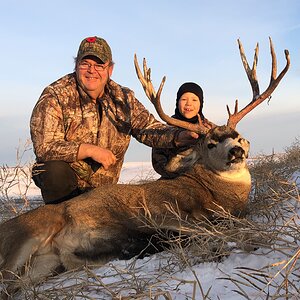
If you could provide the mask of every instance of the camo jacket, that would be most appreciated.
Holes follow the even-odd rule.
[[[129,145],[131,135],[140,142],[152,147],[167,148],[174,147],[174,139],[180,130],[163,124],[155,119],[135,97],[133,91],[110,80],[106,86],[103,97],[95,104],[78,84],[75,72],[63,77],[45,88],[33,110],[30,123],[30,132],[37,163],[52,160],[60,160],[68,162],[76,173],[80,187],[94,187],[106,184],[117,183],[124,159],[125,153]],[[89,143],[111,150],[117,158],[117,163],[106,170],[98,163],[89,158],[78,162],[77,157],[79,148],[82,143]]]
[[[187,159],[193,151],[195,146],[192,146],[187,146],[179,148],[152,148],[152,165],[154,169],[157,173],[161,175],[161,178],[168,179],[177,177],[179,175],[187,169],[184,164],[189,160]],[[216,126],[216,125],[207,119],[205,117],[202,121],[207,127],[212,128]]]
[[[157,173],[161,175],[161,178],[168,179],[174,178],[181,174],[185,169],[180,163],[184,158],[191,154],[193,147],[186,147],[182,148],[172,148],[168,149],[162,148],[152,148],[152,165],[154,169]]]

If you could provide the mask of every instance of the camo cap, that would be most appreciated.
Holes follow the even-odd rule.
[[[93,37],[88,37],[83,40],[82,41],[79,47],[77,57],[77,62],[81,61],[83,58],[90,55],[98,58],[104,63],[109,62],[107,61],[112,61],[112,53],[110,47],[106,41],[99,37],[95,36]]]

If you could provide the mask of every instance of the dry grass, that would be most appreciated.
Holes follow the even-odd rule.
[[[0,166],[0,222],[15,216],[23,212],[33,208],[41,204],[41,199],[34,199],[34,201],[30,201],[28,197],[29,188],[32,183],[32,180],[30,174],[30,170],[33,163],[29,161],[24,162],[24,158],[31,149],[31,141],[26,141],[23,145],[19,145],[16,155],[16,161],[14,165],[10,166],[4,165]]]
[[[143,267],[145,260],[133,259],[124,263],[123,267],[117,267],[113,264],[109,264],[99,271],[92,268],[85,267],[81,270],[65,273],[58,278],[51,278],[42,286],[23,285],[20,299],[140,299],[164,299],[169,300],[173,299],[170,291],[174,289],[180,291],[180,287],[188,286],[192,294],[185,299],[210,299],[210,288],[205,290],[194,267],[204,262],[222,262],[235,251],[241,251],[250,252],[255,255],[265,255],[269,252],[277,253],[281,260],[271,262],[256,269],[241,267],[237,268],[234,274],[224,274],[218,279],[227,281],[235,286],[234,292],[239,295],[241,299],[253,299],[250,295],[249,289],[258,295],[255,299],[295,299],[300,293],[299,281],[300,273],[299,254],[300,256],[299,187],[289,179],[295,171],[300,170],[300,143],[297,141],[280,156],[263,156],[257,159],[251,164],[250,171],[252,175],[253,188],[247,214],[242,218],[236,218],[225,213],[219,215],[216,221],[193,224],[187,223],[173,210],[173,215],[181,221],[182,232],[178,234],[157,230],[157,235],[164,243],[166,250],[148,258],[150,264],[158,264],[159,273],[144,272]],[[193,280],[187,281],[181,279],[175,275],[182,270],[189,270],[194,276]],[[7,177],[1,175],[1,201],[8,201],[4,183]],[[21,198],[26,208],[28,200],[25,193]],[[1,174],[5,174],[6,168],[2,167]],[[14,176],[14,181],[19,180],[19,176]],[[6,205],[5,209],[11,209],[11,205]],[[196,289],[200,290],[200,296],[196,294]],[[23,210],[14,209],[16,214]],[[10,186],[15,183],[10,179]],[[153,221],[152,226],[157,226]],[[100,298],[94,297],[101,294]]]
[[[269,251],[276,252],[283,254],[284,259],[256,269],[237,268],[235,278],[229,275],[224,277],[235,284],[237,293],[244,299],[251,299],[245,291],[245,287],[251,287],[252,289],[260,292],[260,299],[296,299],[300,293],[299,281],[300,273],[300,264],[298,259],[300,254],[300,228],[299,209],[300,205],[299,188],[291,179],[291,175],[296,171],[300,170],[300,143],[297,139],[292,146],[286,149],[285,153],[279,156],[264,156],[258,159],[252,166],[250,170],[253,178],[253,191],[246,222],[250,225],[242,228],[246,235],[250,237],[248,241],[254,245],[261,246],[265,249],[265,254]]]

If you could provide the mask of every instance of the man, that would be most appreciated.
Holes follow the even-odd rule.
[[[31,136],[36,157],[36,163],[33,168],[33,180],[40,189],[45,203],[58,203],[69,199],[88,189],[107,184],[117,183],[123,163],[125,153],[128,147],[131,136],[150,147],[169,148],[193,143],[198,136],[196,133],[173,128],[163,124],[156,120],[135,97],[133,91],[116,83],[110,79],[114,66],[111,49],[105,40],[97,36],[86,38],[81,42],[75,62],[75,72],[66,75],[45,88],[33,110],[30,123]]]

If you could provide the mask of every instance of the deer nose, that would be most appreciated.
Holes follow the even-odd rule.
[[[245,153],[245,152],[242,147],[238,146],[236,146],[234,147],[229,150],[229,154],[235,157],[236,158],[242,158]]]

